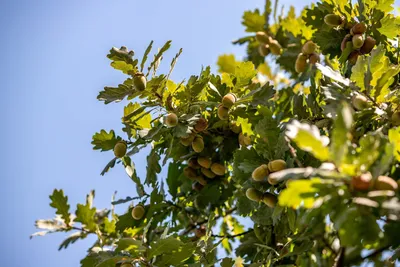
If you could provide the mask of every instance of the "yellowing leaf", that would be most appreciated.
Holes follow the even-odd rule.
[[[255,134],[254,133],[251,127],[252,127],[252,124],[250,123],[248,118],[245,119],[239,116],[236,122],[237,124],[241,125],[242,130],[243,134],[247,136],[251,136]]]
[[[397,161],[400,161],[400,127],[396,127],[389,130],[389,134],[388,135],[390,143],[393,145],[394,149],[393,153]]]
[[[312,208],[314,203],[317,198],[318,197],[314,194],[318,192],[318,188],[313,186],[322,183],[322,180],[318,178],[314,178],[309,180],[298,180],[292,181],[287,183],[287,188],[280,193],[279,198],[279,205],[288,207],[296,209],[302,205],[303,207],[308,208]]]
[[[234,55],[232,54],[222,54],[224,55],[220,55],[218,58],[217,64],[219,68],[218,70],[220,73],[224,73],[224,72],[232,74],[235,72],[235,69],[237,62]]]

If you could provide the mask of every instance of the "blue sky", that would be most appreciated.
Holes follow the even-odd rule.
[[[212,65],[214,71],[218,55],[225,53],[235,53],[240,59],[244,54],[243,48],[231,45],[231,40],[244,35],[240,22],[244,10],[262,6],[265,1],[219,0],[188,1],[184,0],[163,1],[159,0],[138,1],[134,0],[85,0],[56,1],[52,0],[11,0],[0,2],[0,26],[2,59],[0,67],[0,75],[2,83],[3,102],[0,106],[4,127],[0,132],[3,148],[1,158],[3,177],[0,198],[3,208],[0,231],[1,266],[21,267],[52,266],[66,267],[77,266],[94,239],[81,240],[60,253],[56,249],[66,235],[56,234],[29,240],[29,235],[35,232],[34,220],[40,218],[50,218],[54,216],[54,210],[48,206],[49,200],[48,196],[54,188],[62,188],[69,197],[71,209],[75,211],[76,203],[84,201],[87,193],[92,189],[96,190],[95,205],[100,208],[109,207],[111,196],[116,189],[120,197],[135,195],[135,187],[120,167],[103,177],[98,174],[110,158],[110,154],[93,151],[90,143],[92,134],[101,129],[120,129],[123,104],[105,105],[95,99],[98,93],[105,85],[115,85],[123,80],[123,76],[110,67],[106,55],[111,47],[124,45],[141,55],[149,42],[153,39],[158,47],[169,39],[173,40],[173,47],[166,57],[168,64],[171,57],[182,47],[184,52],[179,60],[172,78],[178,80],[200,72],[201,66]],[[135,158],[139,175],[143,177],[145,153]],[[310,1],[296,1],[294,5],[303,4]],[[279,1],[286,4],[292,1]]]

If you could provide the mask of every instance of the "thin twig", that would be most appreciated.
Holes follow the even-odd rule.
[[[289,152],[290,152],[294,160],[298,166],[298,167],[302,168],[303,166],[303,165],[300,161],[297,156],[297,152],[295,148],[290,144],[290,141],[286,136],[285,139],[289,148]]]
[[[228,239],[234,238],[245,235],[254,231],[253,229],[250,229],[246,231],[238,234],[232,235],[211,235],[212,237],[221,238],[230,238]]]

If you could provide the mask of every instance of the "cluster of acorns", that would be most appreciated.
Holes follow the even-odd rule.
[[[308,41],[303,45],[302,50],[302,52],[298,54],[295,64],[295,68],[296,72],[300,73],[304,72],[307,68],[307,64],[315,64],[320,61],[318,60],[320,59],[319,55],[315,52],[317,48],[317,46],[314,42],[310,41]]]
[[[232,93],[227,93],[222,99],[221,103],[218,107],[217,114],[220,120],[228,120],[229,116],[229,111],[232,106],[236,103],[237,99],[236,95]]]
[[[352,52],[348,55],[348,62],[354,65],[357,61],[359,55],[367,54],[371,52],[376,43],[376,40],[370,36],[365,35],[367,28],[366,24],[362,22],[356,23],[355,24],[347,22],[345,18],[339,15],[333,14],[329,14],[324,17],[325,23],[330,26],[335,27],[342,27],[349,30],[349,32],[342,41],[341,46],[341,51],[345,50],[348,43],[351,42],[352,46]]]
[[[224,165],[220,163],[216,162],[212,162],[211,158],[203,157],[199,157],[197,158],[193,157],[188,162],[188,166],[184,168],[183,172],[186,177],[194,181],[192,186],[193,190],[197,191],[201,191],[207,183],[207,179],[213,179],[219,176],[225,176],[226,169]]]
[[[275,172],[280,171],[286,168],[286,161],[278,159],[272,161],[267,164],[263,164],[255,169],[252,173],[252,179],[258,182],[262,182],[268,179],[269,174]],[[259,202],[261,201],[268,206],[272,208],[276,205],[277,201],[277,197],[273,194],[268,192],[261,192],[254,188],[248,188],[246,192],[247,198],[253,201]],[[270,184],[274,184],[273,182],[268,180]]]
[[[352,177],[351,184],[351,188],[354,190],[358,191],[379,190],[384,190],[397,191],[398,187],[398,183],[393,179],[387,176],[380,176],[374,181],[372,176],[371,173],[367,172],[367,173],[360,174],[362,175]]]
[[[197,134],[207,129],[208,127],[208,121],[204,118],[200,118],[196,123],[194,127],[194,130],[188,137],[180,139],[180,143],[185,146],[190,146],[190,144],[192,148],[196,153],[200,153],[203,151],[204,147],[204,143],[202,135]]]
[[[256,33],[256,39],[260,44],[258,48],[259,54],[263,57],[267,56],[270,52],[275,55],[281,55],[282,53],[282,48],[278,41],[274,39],[267,35],[267,33],[261,31]]]

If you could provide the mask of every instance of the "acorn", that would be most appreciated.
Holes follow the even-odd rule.
[[[200,136],[196,136],[192,143],[192,149],[197,153],[199,153],[203,151],[204,147],[204,142],[202,137]]]
[[[207,185],[207,179],[206,181],[204,177],[200,175],[201,176],[197,176],[195,179],[196,181],[200,183],[200,184],[204,186]]]
[[[250,200],[258,202],[262,200],[263,196],[263,193],[253,188],[248,188],[246,191],[246,197]]]
[[[219,163],[213,163],[211,166],[211,171],[215,174],[219,176],[221,176],[225,175],[226,170],[225,166]]]
[[[273,194],[267,192],[263,194],[262,199],[262,200],[268,207],[273,208],[275,207],[278,201],[277,197]]]
[[[356,50],[354,51],[353,51],[349,54],[348,59],[349,63],[353,65],[355,65],[360,54],[360,52]]]
[[[264,164],[262,164],[262,165],[253,170],[252,175],[252,179],[256,181],[263,181],[269,174],[268,165]]]
[[[364,43],[364,38],[361,34],[357,34],[353,36],[352,41],[353,47],[354,49],[358,49],[362,47]]]
[[[169,113],[169,114],[165,116],[165,124],[169,127],[173,127],[177,126],[178,122],[178,118],[176,114],[174,113]]]
[[[195,124],[194,128],[196,132],[201,132],[207,129],[208,127],[208,121],[204,118],[200,118],[196,123],[196,126]]]
[[[271,172],[275,172],[280,171],[286,168],[287,163],[283,160],[279,159],[278,160],[274,160],[268,163],[268,170]]]
[[[143,205],[139,205],[135,206],[132,210],[132,215],[131,213],[132,217],[136,220],[138,220],[142,219],[145,213],[145,209],[144,209]]]
[[[191,158],[188,162],[188,166],[191,168],[196,170],[201,168],[201,167],[198,162],[198,159],[195,158]]]
[[[143,73],[139,72],[138,72],[134,74],[133,79],[133,84],[135,88],[139,91],[144,91],[146,87],[147,83],[146,78]]]
[[[309,57],[309,63],[311,64],[315,64],[319,62],[320,58],[318,54],[316,53],[312,53]]]
[[[260,55],[260,56],[264,57],[268,55],[269,53],[269,45],[267,44],[260,44],[258,47],[258,51]]]
[[[376,43],[376,40],[370,36],[367,36],[365,39],[363,46],[360,48],[360,52],[363,54],[367,54],[371,52]]]
[[[204,188],[204,185],[203,185],[197,181],[192,184],[192,189],[199,192],[200,191]]]
[[[233,122],[230,124],[230,127],[231,131],[237,134],[239,134],[241,131],[241,126],[236,124],[237,123]]]
[[[195,135],[194,134],[190,134],[192,135],[188,135],[190,136],[186,138],[181,138],[180,141],[181,144],[185,146],[187,146],[191,145],[195,137]]]
[[[202,174],[208,178],[210,178],[211,179],[216,177],[216,174],[210,170],[205,168],[201,168],[201,170]]]
[[[190,167],[185,167],[183,170],[183,172],[184,176],[185,176],[190,179],[194,179],[197,178],[198,175],[197,174],[195,170],[196,169],[194,169]]]
[[[238,137],[239,143],[242,146],[247,146],[251,145],[251,138],[246,136],[241,132]]]
[[[329,14],[324,17],[324,22],[328,25],[333,27],[338,26],[339,26],[344,22],[344,18],[342,16],[334,14]]]
[[[361,22],[362,23],[356,23],[351,29],[353,34],[361,34],[365,33],[366,29],[367,28],[365,23]]]
[[[372,177],[371,173],[367,172],[369,173],[365,173],[358,176],[353,176],[351,182],[352,188],[358,191],[364,191],[369,190],[372,181]]]
[[[278,41],[275,40],[271,40],[269,44],[269,48],[272,54],[277,55],[281,55],[282,53],[282,48]]]
[[[212,163],[211,159],[204,157],[199,157],[197,160],[198,164],[202,167],[208,169],[210,168]]]
[[[302,49],[302,53],[306,55],[310,55],[314,53],[317,47],[317,46],[314,42],[310,40],[311,41],[307,41],[303,46]]]
[[[237,99],[236,95],[232,93],[229,93],[225,95],[222,99],[222,105],[226,108],[228,109],[232,107],[237,100]]]
[[[352,97],[352,105],[353,105],[355,109],[360,111],[365,109],[369,107],[370,105],[367,98],[366,97],[362,95],[357,94]]]
[[[305,71],[307,68],[307,56],[302,53],[300,53],[297,57],[295,64],[295,69],[297,73],[301,73]]]
[[[117,158],[121,158],[125,156],[127,151],[127,144],[123,141],[119,141],[115,144],[114,149],[114,154]]]
[[[263,44],[267,44],[269,43],[269,39],[267,34],[265,32],[259,31],[260,32],[256,32],[256,36],[255,37],[258,42]]]
[[[397,182],[393,179],[389,177],[385,176],[379,176],[375,182],[374,184],[374,188],[378,190],[386,190],[397,191],[398,187],[398,186]]]
[[[217,112],[217,114],[220,120],[228,120],[229,116],[229,109],[223,106],[224,105],[219,105]]]
[[[394,126],[399,126],[400,124],[400,112],[398,111],[397,111],[393,113],[391,117],[391,121]]]
[[[347,43],[348,41],[349,43],[352,39],[352,35],[351,34],[347,34],[343,39],[341,43],[341,51],[344,51],[346,47]]]

